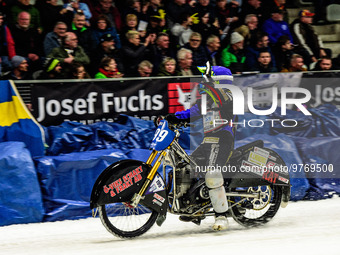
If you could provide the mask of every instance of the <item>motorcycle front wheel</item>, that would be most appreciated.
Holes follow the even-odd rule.
[[[124,203],[117,203],[107,204],[100,206],[98,212],[102,223],[109,232],[116,236],[123,238],[131,238],[139,236],[143,234],[149,230],[153,225],[157,219],[158,213],[140,204],[135,208],[128,203],[122,202]]]
[[[244,226],[249,227],[253,227],[257,226],[262,225],[270,221],[276,214],[280,206],[282,198],[282,188],[278,186],[271,186],[260,186],[244,188],[238,188],[231,190],[235,192],[242,191],[244,192],[245,190],[249,193],[260,193],[260,198],[251,198],[233,197],[229,198],[232,214],[235,221]]]

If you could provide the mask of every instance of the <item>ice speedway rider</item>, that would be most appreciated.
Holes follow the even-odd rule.
[[[202,143],[196,148],[192,154],[192,158],[198,167],[204,167],[212,170],[206,171],[205,178],[206,185],[209,189],[209,195],[215,214],[215,224],[211,227],[215,230],[224,230],[228,228],[228,221],[226,215],[228,208],[228,204],[225,190],[223,185],[224,179],[221,171],[217,171],[213,167],[226,165],[231,156],[234,146],[234,142],[236,127],[229,124],[214,125],[213,119],[231,120],[236,121],[236,116],[233,116],[233,106],[232,104],[233,98],[229,90],[220,86],[216,86],[216,84],[230,84],[232,80],[232,72],[227,68],[219,66],[210,66],[209,61],[206,67],[197,67],[203,73],[204,82],[200,83],[198,89],[201,95],[206,94],[206,111],[204,115],[201,113],[202,99],[200,99],[189,109],[170,114],[165,117],[170,123],[176,124],[184,121],[188,122],[203,118],[204,137]],[[179,217],[183,221],[191,221],[198,223],[202,219],[184,216]]]

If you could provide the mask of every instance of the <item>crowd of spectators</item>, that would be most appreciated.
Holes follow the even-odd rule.
[[[213,0],[117,0],[67,0],[62,2],[57,0],[36,0],[33,6],[29,0],[0,0],[0,67],[1,79],[70,79],[166,76],[187,76],[199,74],[196,66],[203,66],[208,60],[214,65],[220,65],[230,68],[233,73],[252,72],[293,72],[309,70],[327,70],[338,69],[340,57],[331,60],[332,51],[324,47],[320,38],[312,27],[314,14],[308,10],[300,10],[298,18],[289,24],[285,0],[245,0],[241,1]]]

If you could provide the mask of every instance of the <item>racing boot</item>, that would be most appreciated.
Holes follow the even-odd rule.
[[[197,225],[200,225],[201,221],[202,220],[206,217],[204,216],[195,217],[187,216],[180,216],[179,219],[184,222],[191,222]]]
[[[228,228],[228,221],[226,215],[228,208],[228,204],[226,196],[226,193],[223,184],[223,177],[221,172],[215,171],[209,171],[206,173],[205,180],[206,184],[209,189],[209,196],[216,216],[214,226],[213,224],[212,229],[217,231],[224,230]]]
[[[212,227],[213,230],[217,231],[226,230],[229,226],[228,220],[226,216],[222,214],[216,214],[215,222]]]

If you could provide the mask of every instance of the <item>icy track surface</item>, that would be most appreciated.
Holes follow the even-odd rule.
[[[310,201],[290,202],[286,208],[281,208],[275,218],[266,225],[258,228],[247,229],[239,225],[230,218],[230,230],[223,232],[214,232],[209,228],[214,218],[210,217],[202,222],[201,226],[197,226],[192,223],[186,223],[179,221],[177,216],[169,215],[161,228],[155,224],[151,230],[139,238],[123,240],[110,234],[101,223],[99,218],[90,218],[81,220],[31,224],[15,225],[0,227],[0,254],[12,255],[17,254],[51,255],[56,254],[78,254],[82,255],[89,254],[93,255],[104,254],[131,255],[186,254],[222,255],[229,254],[235,255],[240,254],[290,254],[309,255],[313,254],[322,255],[340,254],[340,197],[319,201]]]

